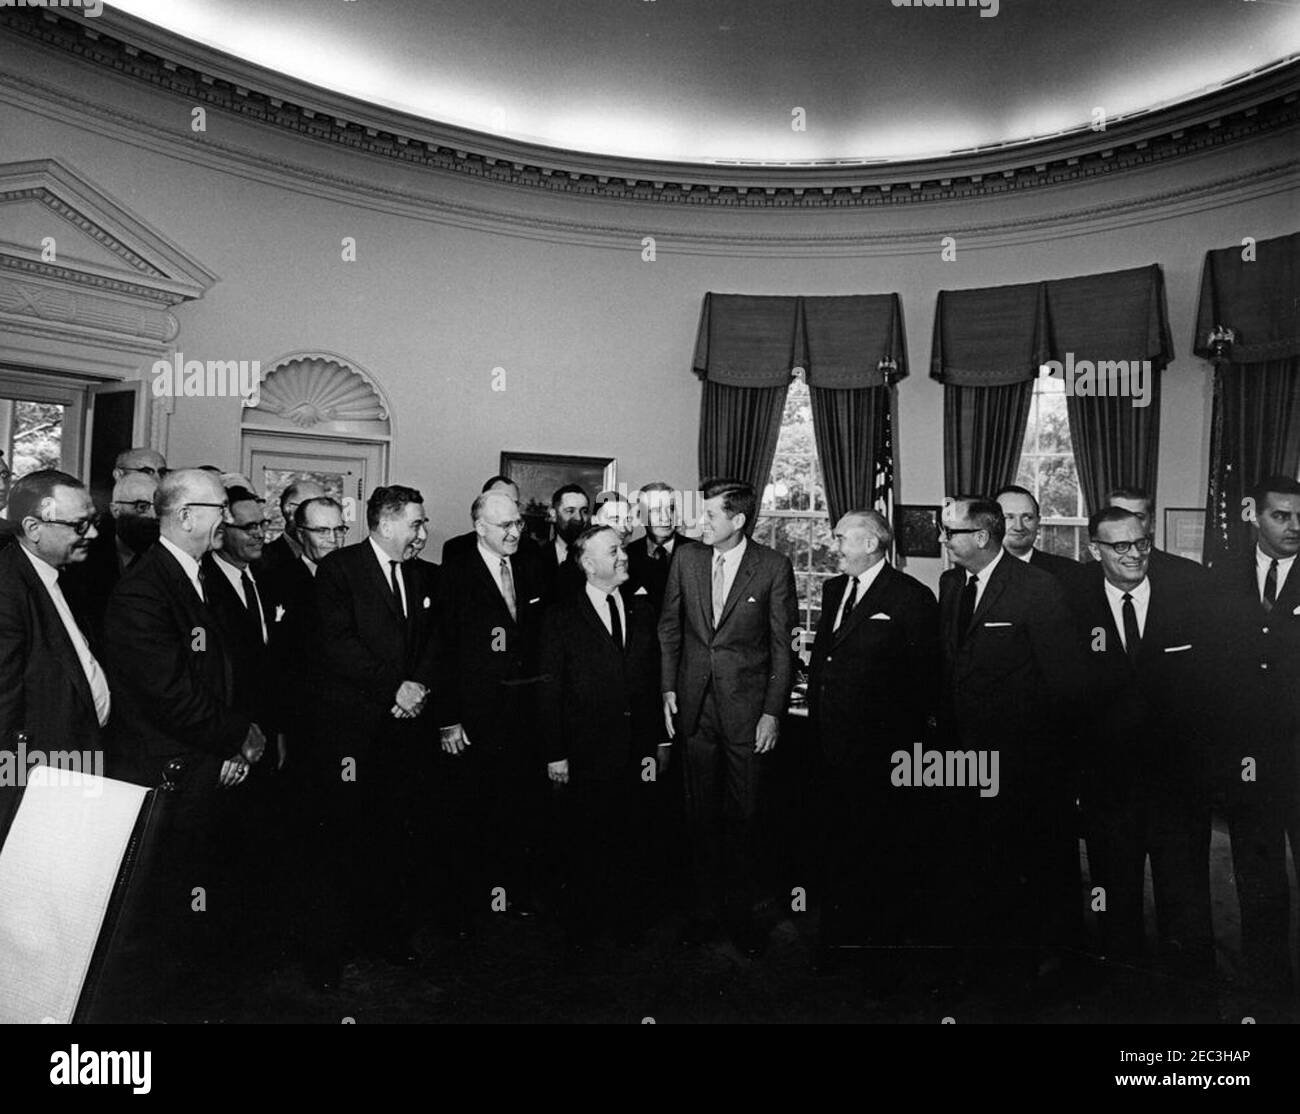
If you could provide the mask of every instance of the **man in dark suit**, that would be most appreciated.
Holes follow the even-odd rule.
[[[575,556],[586,577],[586,590],[550,607],[543,618],[539,719],[545,734],[549,777],[558,787],[569,882],[566,918],[570,944],[582,945],[606,925],[625,941],[634,941],[643,914],[638,883],[644,866],[637,858],[647,817],[648,793],[654,782],[662,731],[659,713],[657,617],[647,595],[624,595],[620,588],[627,583],[627,558],[616,530],[594,525],[573,541]]]
[[[116,585],[105,613],[106,666],[115,699],[108,751],[109,775],[156,787],[171,762],[182,766],[171,814],[172,829],[155,876],[156,918],[166,938],[165,952],[183,963],[178,975],[219,975],[223,968],[213,964],[214,955],[237,946],[241,883],[227,850],[251,765],[261,760],[266,738],[258,725],[234,706],[232,662],[203,580],[201,558],[216,546],[229,505],[218,477],[199,470],[168,472],[158,487],[160,539]],[[205,916],[196,916],[194,886],[203,886]],[[185,959],[195,966],[186,973]]]
[[[703,488],[701,547],[685,547],[671,564],[659,626],[663,712],[667,734],[684,745],[686,807],[696,885],[696,914],[684,931],[683,942],[693,945],[711,937],[720,916],[743,951],[754,956],[763,950],[766,935],[753,916],[758,890],[757,819],[765,755],[775,747],[793,680],[792,636],[797,622],[797,593],[790,560],[745,536],[754,523],[758,500],[751,485],[739,481],[711,480]]]
[[[1103,889],[1106,903],[1097,912],[1104,955],[1125,964],[1141,959],[1143,948],[1144,864],[1150,854],[1163,965],[1177,979],[1208,979],[1214,970],[1209,877],[1210,807],[1208,775],[1215,635],[1205,597],[1187,593],[1149,566],[1150,540],[1138,516],[1113,506],[1094,514],[1089,522],[1090,549],[1096,560],[1076,581],[1074,606],[1087,655],[1089,699],[1083,713],[1080,796],[1086,824],[1091,887]]]
[[[1251,494],[1250,508],[1255,544],[1247,553],[1222,558],[1212,569],[1211,581],[1226,658],[1221,693],[1229,723],[1219,771],[1230,831],[1242,929],[1242,946],[1247,978],[1256,993],[1285,995],[1293,985],[1289,938],[1289,890],[1286,845],[1289,836],[1293,856],[1300,855],[1300,574],[1295,567],[1300,545],[1300,484],[1288,476],[1271,476],[1259,482]]]
[[[1107,492],[1106,505],[1126,510],[1136,515],[1153,543],[1149,556],[1149,568],[1156,573],[1163,572],[1166,578],[1175,577],[1184,582],[1189,590],[1207,590],[1207,570],[1198,563],[1161,550],[1154,546],[1155,525],[1154,501],[1150,494],[1143,489],[1131,486],[1121,486]]]
[[[515,915],[528,916],[535,912],[536,867],[542,839],[547,787],[542,744],[536,723],[537,649],[544,590],[535,563],[518,558],[524,524],[517,503],[501,492],[481,493],[472,509],[479,546],[443,566],[439,599],[435,717],[440,730],[439,781],[445,830],[441,843],[449,890],[443,928],[462,938],[474,932],[474,916],[505,904]]]
[[[29,736],[29,745],[44,750],[97,751],[102,728],[108,723],[112,702],[108,680],[60,586],[60,573],[83,560],[96,535],[94,505],[85,487],[76,478],[56,470],[41,470],[20,478],[8,495],[8,517],[15,527],[17,541],[0,554],[0,748],[13,748],[18,732]]]
[[[1031,492],[1017,485],[1009,485],[999,490],[994,497],[1004,512],[1006,531],[1003,544],[1006,551],[1018,559],[1053,575],[1069,591],[1072,579],[1081,569],[1079,562],[1035,548],[1040,522],[1040,508],[1037,500]]]
[[[666,483],[657,481],[640,488],[639,507],[645,531],[644,536],[627,544],[630,578],[636,585],[645,587],[656,609],[661,607],[667,582],[670,565],[680,547],[692,544],[691,540],[677,530],[678,520],[676,490]]]
[[[110,595],[117,582],[148,548],[157,541],[159,529],[154,499],[158,484],[153,475],[133,470],[114,483],[108,517],[101,519],[98,537],[91,545],[85,561],[79,564],[69,577],[68,588],[88,617],[96,637],[102,637],[103,615]]]
[[[416,560],[428,537],[423,495],[411,487],[394,485],[374,489],[367,503],[368,539],[327,554],[316,569],[315,588],[325,686],[317,696],[316,747],[310,757],[313,806],[318,810],[321,838],[317,861],[321,888],[314,956],[308,966],[308,981],[324,989],[338,984],[346,939],[395,965],[410,966],[418,960],[410,944],[421,902],[432,893],[423,865],[431,771],[427,702],[435,681],[433,640],[436,567]]]
[[[996,501],[967,495],[947,502],[942,513],[943,540],[955,565],[940,580],[941,697],[939,737],[950,751],[972,754],[998,771],[995,784],[981,789],[945,787],[953,809],[951,873],[954,923],[970,943],[1029,950],[1007,956],[1013,974],[1029,981],[1052,965],[1050,956],[1039,969],[1032,948],[1059,944],[1074,913],[1067,899],[1078,853],[1070,824],[1069,762],[1060,734],[1083,695],[1083,657],[1075,641],[1066,594],[1055,578],[1004,553],[1005,516]]]
[[[441,560],[444,565],[450,560],[467,553],[473,552],[478,543],[478,535],[472,528],[469,532],[449,538],[443,545]],[[507,476],[497,475],[487,479],[480,490],[480,494],[495,491],[504,493],[518,504],[520,493],[517,484]]]
[[[554,537],[536,550],[545,597],[548,602],[579,593],[586,580],[575,562],[568,560],[568,547],[590,523],[591,516],[589,496],[578,484],[565,484],[552,493],[551,514],[554,525]]]
[[[824,870],[820,940],[822,962],[827,948],[848,944],[901,945],[909,925],[906,917],[925,867],[916,856],[929,837],[913,795],[891,785],[891,756],[927,736],[927,722],[936,707],[938,666],[938,610],[933,592],[884,560],[894,537],[887,521],[872,509],[844,514],[832,532],[841,572],[825,582],[817,632],[810,663],[809,710],[817,747],[813,797],[820,834],[818,859]]]
[[[295,516],[297,507],[307,500],[319,498],[326,495],[325,489],[318,483],[306,479],[290,483],[282,492],[279,501],[284,526],[280,536],[264,546],[263,554],[257,565],[258,575],[275,573],[282,567],[290,566],[301,557],[303,548],[296,533]]]

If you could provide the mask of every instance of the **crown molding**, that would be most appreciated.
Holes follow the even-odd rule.
[[[71,11],[2,7],[0,32],[185,99],[274,129],[381,158],[512,188],[646,205],[750,211],[821,212],[966,200],[1079,182],[1101,174],[1146,167],[1255,138],[1300,122],[1300,59],[1288,59],[1194,99],[1113,119],[1102,133],[1083,129],[1048,138],[959,152],[940,158],[873,165],[753,165],[734,162],[707,164],[634,161],[521,143],[430,121],[325,90],[214,50],[110,9],[93,21]]]

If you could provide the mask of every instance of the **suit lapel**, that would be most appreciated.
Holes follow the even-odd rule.
[[[989,610],[1006,590],[1007,583],[1013,574],[1007,562],[1017,559],[1005,553],[992,572],[973,614],[970,628],[966,634],[978,626]]]
[[[724,625],[740,599],[747,589],[747,585],[753,576],[758,559],[755,543],[747,541],[736,575],[726,599],[721,617],[718,624],[718,630]],[[711,580],[710,582],[710,604],[711,602]]]
[[[93,696],[79,657],[50,594],[29,560],[21,553],[14,553],[18,560],[18,567],[41,612],[42,622],[51,635],[53,649],[61,667],[69,677],[78,695],[92,715],[96,715]]]
[[[1279,593],[1274,606],[1274,612],[1284,612],[1288,617],[1296,607],[1300,605],[1300,559],[1293,563],[1280,593]]]
[[[877,574],[875,579],[865,593],[855,602],[852,610],[835,633],[835,644],[839,642],[873,614],[881,598],[888,593],[888,579],[891,569],[886,564]]]
[[[715,554],[712,547],[702,546],[701,559],[695,562],[695,574],[698,585],[696,596],[700,609],[703,630],[715,631],[712,612],[711,571]]]
[[[517,620],[511,618],[499,585],[483,560],[476,547],[471,558],[475,577],[480,582],[480,587],[489,593],[502,618],[507,622],[517,626]],[[521,608],[519,587],[518,568],[512,564],[512,570],[516,591],[516,616]]]
[[[394,594],[391,582],[377,561],[373,547],[368,540],[361,543],[362,549],[358,556],[363,559],[367,570],[365,574],[372,584],[373,590],[381,594],[394,618],[401,625],[405,626],[405,618],[402,613],[400,601]],[[408,608],[410,605],[410,584],[406,582],[405,571],[403,569],[403,581],[408,593]]]

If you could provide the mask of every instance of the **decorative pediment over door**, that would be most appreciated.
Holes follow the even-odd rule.
[[[170,354],[180,325],[172,310],[177,304],[201,298],[218,278],[156,230],[68,166],[53,159],[0,164],[0,347],[14,364],[105,379],[139,380],[155,360]]]

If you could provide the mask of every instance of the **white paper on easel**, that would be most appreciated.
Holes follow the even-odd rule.
[[[148,790],[140,786],[89,775],[36,767],[28,772],[27,787],[0,854],[0,1023],[70,1023],[90,964],[125,850]]]

